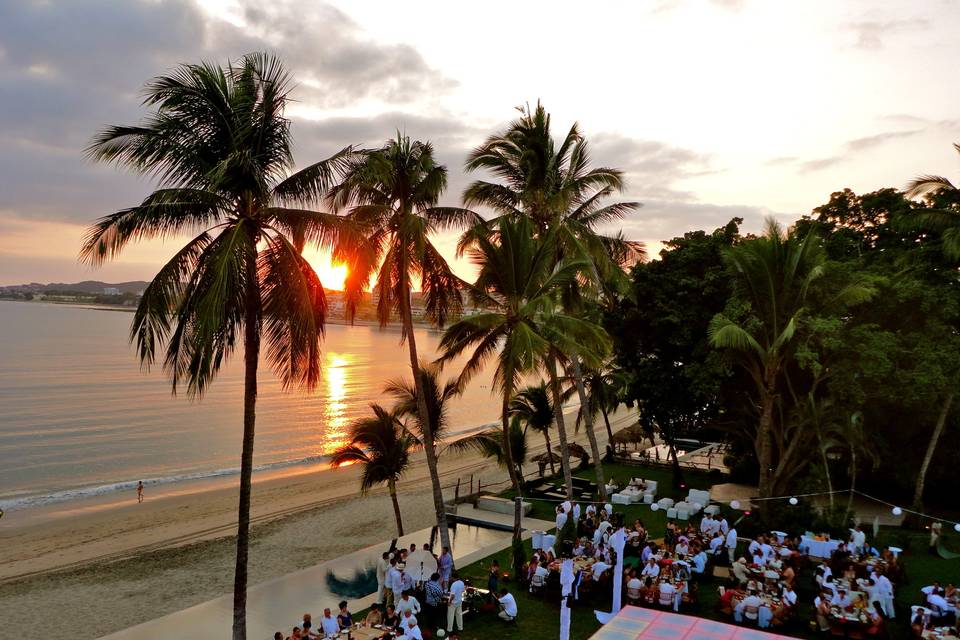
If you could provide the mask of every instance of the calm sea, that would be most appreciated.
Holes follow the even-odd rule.
[[[175,398],[161,368],[142,373],[127,336],[132,314],[50,304],[0,301],[0,507],[8,510],[130,489],[139,480],[155,485],[235,474],[239,463],[242,416],[242,362],[236,355],[201,400],[189,400],[183,392]],[[284,392],[268,367],[260,371],[255,462],[259,471],[318,462],[344,442],[349,422],[368,413],[369,402],[390,403],[381,391],[385,380],[409,376],[409,359],[397,331],[329,324],[325,341],[323,381],[313,393]],[[467,432],[496,419],[498,404],[490,395],[490,375],[478,376],[451,408],[451,421],[458,431]],[[424,358],[434,358],[440,333],[418,330],[418,345]],[[448,376],[460,372],[458,367],[450,366]]]

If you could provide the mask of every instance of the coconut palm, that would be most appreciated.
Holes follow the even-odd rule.
[[[427,317],[441,327],[450,315],[459,313],[461,307],[460,282],[429,238],[432,233],[476,224],[480,217],[464,209],[436,206],[447,184],[447,169],[435,161],[432,145],[399,134],[378,149],[364,150],[351,157],[341,182],[331,190],[332,201],[337,208],[349,208],[349,218],[367,231],[368,242],[364,250],[343,254],[349,267],[345,289],[348,315],[352,316],[357,301],[371,279],[375,278],[374,292],[380,324],[385,327],[394,312],[402,321],[401,341],[407,342],[417,401],[418,424],[427,430],[431,424],[419,362],[412,312],[412,277],[419,279]],[[424,433],[425,452],[432,485],[434,504],[442,545],[451,549],[432,433]]]
[[[807,311],[809,293],[825,273],[825,254],[817,237],[812,232],[800,237],[786,233],[771,218],[763,235],[740,244],[727,251],[725,257],[736,283],[749,306],[749,311],[744,319],[738,322],[721,313],[714,317],[709,326],[708,333],[712,346],[732,351],[752,379],[759,418],[754,438],[754,447],[760,469],[759,497],[774,496],[777,480],[805,453],[797,447],[802,438],[791,437],[785,424],[776,418],[779,385],[796,339],[798,327]],[[874,290],[851,281],[832,294],[831,303],[840,308],[867,300],[872,296]]]
[[[920,209],[910,212],[904,221],[908,227],[938,232],[941,238],[944,254],[951,260],[960,260],[960,212],[956,207],[960,202],[960,190],[946,177],[935,175],[921,175],[908,183],[906,193],[908,197],[934,196],[930,203],[935,205],[931,208]],[[953,144],[955,150],[960,154],[960,144]]]
[[[383,390],[395,400],[394,408],[401,415],[412,420],[417,429],[416,440],[422,444],[428,436],[432,438],[434,449],[446,438],[450,427],[448,411],[450,401],[462,393],[462,389],[457,380],[450,380],[444,383],[440,380],[440,369],[438,365],[421,361],[420,366],[421,375],[430,423],[426,429],[419,422],[419,413],[416,389],[412,381],[405,379],[397,379],[388,382]]]
[[[589,409],[593,412],[594,417],[599,413],[603,419],[609,442],[613,443],[613,432],[609,417],[613,413],[624,403],[623,394],[627,384],[626,376],[621,370],[610,367],[608,362],[605,366],[587,371],[583,378],[590,401]],[[577,421],[582,420],[584,408],[582,407]]]
[[[447,446],[450,450],[461,452],[473,450],[484,457],[493,459],[501,466],[511,471],[511,475],[523,476],[523,467],[528,461],[528,447],[526,439],[526,430],[521,424],[521,420],[515,416],[510,422],[506,441],[510,444],[509,449],[504,446],[504,434],[502,430],[494,428],[456,440]]]
[[[594,325],[557,311],[556,297],[560,290],[580,275],[586,266],[582,261],[557,264],[554,257],[555,245],[550,238],[539,240],[534,238],[532,222],[527,217],[514,220],[505,217],[498,220],[493,233],[478,235],[469,251],[471,260],[479,269],[476,281],[468,290],[477,306],[485,310],[459,320],[447,329],[441,341],[441,364],[473,349],[459,378],[464,384],[491,359],[496,358],[493,382],[501,397],[501,419],[504,438],[509,438],[509,405],[524,375],[533,371],[544,361],[554,342],[561,349],[572,349],[576,341],[589,342],[598,339],[602,331]],[[515,491],[521,492],[521,480],[509,458],[510,452],[508,448],[505,452],[507,466]]]
[[[598,226],[617,222],[640,206],[637,202],[607,203],[608,197],[623,190],[622,173],[617,170],[603,167],[591,168],[588,144],[575,123],[558,146],[553,139],[550,116],[539,102],[535,109],[520,107],[521,116],[500,133],[490,137],[470,155],[466,164],[466,171],[484,170],[499,178],[498,183],[479,180],[469,186],[463,195],[466,206],[484,205],[504,217],[529,217],[534,223],[538,236],[544,236],[548,230],[557,230],[549,236],[556,245],[555,257],[558,262],[568,259],[586,260],[589,266],[588,278],[594,288],[591,299],[604,287],[623,288],[626,284],[622,265],[643,256],[642,244],[623,239],[622,234],[604,235],[597,231]],[[566,427],[559,396],[558,360],[567,355],[554,351],[546,360],[551,379],[562,461],[568,459]],[[590,351],[591,345],[568,353],[581,405],[589,405],[581,370],[581,360],[598,356]],[[582,278],[563,295],[568,314],[580,315],[583,305],[577,292],[585,291],[587,282]],[[596,460],[600,460],[591,411],[584,411],[589,442]],[[489,223],[470,230],[461,240],[461,248],[489,230]],[[572,481],[568,462],[563,462],[568,494],[572,497]],[[602,498],[605,484],[602,465],[595,466]]]
[[[518,392],[510,402],[508,410],[512,418],[517,419],[523,424],[524,428],[532,430],[543,435],[546,447],[546,455],[552,474],[555,474],[555,466],[550,437],[550,429],[553,422],[553,408],[546,382],[542,381],[538,384],[526,387]]]
[[[243,426],[234,599],[233,639],[245,639],[248,538],[258,364],[264,340],[267,359],[285,387],[314,387],[320,374],[320,348],[326,313],[324,289],[310,265],[301,257],[297,245],[307,240],[329,246],[348,235],[335,216],[298,208],[318,199],[350,150],[292,173],[290,123],[283,115],[291,82],[278,59],[262,54],[250,54],[224,68],[208,64],[184,65],[146,84],[144,104],[153,111],[139,126],[112,126],[97,134],[88,150],[89,156],[155,179],[161,186],[137,205],[99,219],[87,232],[80,257],[95,265],[117,256],[132,241],[197,233],[163,266],[145,290],[133,318],[131,335],[143,365],[151,366],[165,343],[163,362],[175,392],[184,383],[190,396],[201,396],[238,345],[243,345],[245,373]]]
[[[398,537],[404,535],[401,511],[399,506],[396,484],[409,467],[411,448],[417,443],[399,419],[400,413],[395,409],[390,411],[377,404],[370,404],[374,416],[361,419],[352,424],[349,431],[349,443],[335,452],[332,457],[331,463],[335,466],[346,464],[359,463],[363,468],[361,479],[361,494],[365,494],[376,485],[387,484],[396,519]]]

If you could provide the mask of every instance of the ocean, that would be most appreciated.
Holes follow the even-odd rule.
[[[8,511],[133,489],[140,479],[149,487],[238,474],[242,430],[242,359],[236,353],[202,398],[190,400],[184,391],[173,397],[170,384],[160,366],[143,372],[127,337],[132,313],[53,304],[0,301],[0,508]],[[390,404],[382,389],[386,380],[410,376],[408,353],[398,330],[329,324],[323,350],[323,380],[313,392],[284,392],[266,363],[260,368],[255,463],[258,472],[323,463],[331,452],[344,443],[350,422],[369,413],[369,403]],[[454,435],[473,431],[496,420],[500,403],[491,395],[490,374],[479,374],[449,409]],[[434,359],[441,333],[417,329],[417,340],[422,359]],[[445,379],[460,373],[456,362],[447,367]]]

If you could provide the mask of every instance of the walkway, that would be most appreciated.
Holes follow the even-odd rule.
[[[373,592],[364,597],[352,597],[346,592],[365,589],[365,585],[375,584],[375,562],[389,546],[389,541],[330,561],[253,586],[248,591],[247,614],[247,636],[253,640],[272,638],[275,631],[282,630],[286,635],[307,611],[317,620],[326,606],[336,611],[337,602],[344,599],[349,600],[352,611],[358,611],[369,606],[374,600]],[[170,638],[228,637],[232,621],[232,593],[210,601],[103,637],[101,640],[166,640]],[[508,532],[461,524],[451,528],[453,551],[457,564],[463,566],[508,547],[511,537]],[[430,540],[431,529],[424,529],[398,539],[397,546],[404,547],[416,542],[418,547]],[[525,519],[525,527],[544,527],[542,521]],[[528,530],[523,537],[531,536]]]

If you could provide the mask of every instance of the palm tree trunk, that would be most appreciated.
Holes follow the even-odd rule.
[[[260,301],[255,272],[252,279],[248,284],[247,305],[244,324],[244,355],[245,369],[244,392],[243,435],[241,462],[234,592],[232,640],[246,640],[246,626],[247,576],[251,492],[255,430],[255,415],[257,395],[257,373],[260,343],[259,310]]]
[[[402,516],[398,500],[396,485],[396,480],[392,478],[388,481],[388,489],[391,499],[395,515],[397,527],[398,537],[402,537],[404,534]]]
[[[915,487],[912,508],[916,511],[922,511],[922,501],[926,475],[937,447],[940,438],[943,432],[953,403],[955,398],[955,392],[951,391],[947,395],[928,445],[924,458],[919,471]]]
[[[544,435],[548,459],[551,472],[551,476],[556,474],[554,461],[552,459],[552,452],[551,443],[548,431],[544,431]]]
[[[600,410],[603,417],[606,429],[608,436],[608,444],[613,447],[613,434],[611,425],[608,413],[605,407],[601,403]]]
[[[552,352],[547,359],[548,372],[550,376],[550,383],[554,408],[554,415],[557,426],[560,445],[561,468],[563,472],[568,500],[574,500],[572,474],[569,458],[569,451],[564,419],[559,379],[557,375],[556,358]]]
[[[849,520],[852,510],[855,488],[857,469],[857,464],[856,449],[852,445],[850,450],[851,458],[850,472],[851,474],[850,487],[844,520],[842,524],[844,527]]]
[[[772,466],[772,431],[774,400],[774,394],[771,389],[765,389],[761,401],[761,413],[755,445],[759,467],[759,480],[758,493],[761,498],[772,496],[773,481]],[[758,510],[762,510],[763,502],[761,502]]]
[[[450,541],[442,490],[439,477],[436,453],[422,379],[413,327],[408,272],[408,266],[405,262],[402,280],[400,303],[403,323],[409,350],[410,363],[414,381],[420,423],[423,429],[425,454],[431,482],[437,523],[442,547],[452,550]]]
[[[581,413],[584,417],[584,422],[594,462],[599,497],[601,501],[606,502],[606,489],[603,466],[595,431],[589,399],[586,393],[578,355],[574,354],[572,361],[575,381],[581,405]]]
[[[821,453],[824,469],[825,477],[829,494],[828,495],[831,513],[835,506],[833,490],[832,479],[829,468],[829,464],[826,452],[821,443]]]
[[[503,397],[501,413],[504,463],[508,471],[512,485],[518,497],[522,495],[522,486],[521,484],[522,474],[518,474],[516,466],[513,460],[513,454],[511,445],[509,418],[509,407],[510,397],[509,390],[506,390]]]

